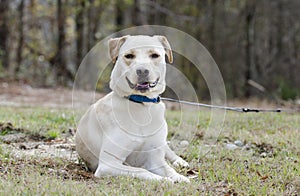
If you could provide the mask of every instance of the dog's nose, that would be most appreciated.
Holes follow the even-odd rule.
[[[145,77],[149,75],[149,70],[147,69],[137,69],[136,72],[137,75],[140,76]]]

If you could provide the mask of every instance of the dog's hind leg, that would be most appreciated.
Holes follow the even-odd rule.
[[[109,155],[110,154],[105,155],[103,155],[107,153],[103,153],[101,156],[101,160],[99,162],[98,167],[95,173],[96,178],[97,177],[106,176],[118,176],[122,175],[125,176],[129,176],[143,179],[154,180],[170,180],[170,179],[163,177],[146,170],[146,169],[124,165],[122,161],[113,156]]]

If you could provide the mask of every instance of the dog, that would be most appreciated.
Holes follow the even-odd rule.
[[[108,43],[109,50],[109,54],[114,65],[109,84],[112,91],[92,105],[84,115],[78,124],[76,135],[76,149],[79,155],[84,161],[96,177],[105,176],[109,175],[114,176],[125,175],[143,179],[158,180],[168,180],[174,182],[189,182],[188,178],[179,174],[168,164],[167,160],[175,166],[179,166],[188,167],[188,163],[174,153],[167,144],[167,124],[165,120],[165,106],[160,100],[159,95],[163,93],[166,87],[165,77],[166,75],[166,58],[171,64],[173,60],[172,50],[166,36],[143,36],[145,35],[131,36],[127,35],[122,37],[110,39]]]

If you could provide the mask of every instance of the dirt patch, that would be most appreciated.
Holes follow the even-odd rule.
[[[0,171],[1,175],[6,175],[9,173],[13,172],[17,174],[21,172],[30,165],[36,168],[43,168],[41,175],[54,175],[60,178],[66,179],[83,180],[94,180],[93,173],[88,172],[84,164],[80,162],[75,147],[73,135],[70,134],[62,139],[53,139],[37,134],[33,134],[33,132],[16,126],[9,122],[0,122],[0,153],[3,157],[8,156],[8,159],[0,159]],[[59,108],[72,108],[75,102],[76,105],[90,105],[98,99],[104,95],[98,93],[85,91],[77,91],[75,92],[71,89],[59,87],[54,89],[40,88],[34,88],[25,84],[0,82],[0,106],[23,107],[36,107]],[[61,161],[57,161],[57,159],[61,159]]]
[[[37,156],[42,157],[59,157],[68,159],[73,160],[78,158],[75,154],[75,145],[73,141],[73,136],[66,137],[63,139],[58,139],[50,140],[49,138],[45,138],[44,136],[28,134],[30,132],[24,129],[15,127],[10,123],[0,123],[0,141],[2,142],[1,146],[5,147],[5,149],[9,149],[11,151],[11,155],[18,157],[39,155]]]
[[[88,105],[92,103],[99,98],[103,97],[103,94],[93,92],[89,91],[74,91],[71,89],[60,87],[50,89],[46,88],[34,88],[29,85],[24,84],[12,83],[0,82],[0,106],[5,106],[24,107],[36,107],[36,106],[40,107],[63,108],[71,108],[75,105]]]
[[[9,122],[5,123],[0,123],[0,149],[4,149],[9,155],[9,157],[15,159],[13,160],[18,160],[17,163],[24,159],[33,158],[34,161],[36,158],[46,160],[51,160],[55,158],[60,158],[64,160],[70,161],[70,164],[75,164],[79,160],[78,156],[76,152],[75,145],[73,140],[73,136],[66,137],[63,139],[48,140],[50,139],[42,136],[29,134],[30,132],[24,129],[13,126],[13,124]],[[35,165],[39,164],[36,161],[34,164]],[[51,162],[47,161],[49,164]],[[18,166],[15,167],[18,168]]]
[[[17,128],[12,125],[13,124],[9,122],[3,123],[0,122],[0,135],[4,135],[13,133],[24,132],[24,130],[20,128]]]
[[[7,144],[20,142],[24,142],[27,140],[27,136],[24,132],[26,131],[24,129],[15,127],[9,122],[5,123],[1,123],[0,121],[0,141]]]
[[[36,156],[46,158],[63,158],[67,160],[77,161],[78,157],[75,149],[75,145],[72,138],[67,138],[63,140],[53,140],[49,142],[37,141],[28,141],[28,139],[26,135],[19,136],[19,134],[12,134],[14,135],[1,136],[0,139],[6,141],[10,141],[5,143],[0,144],[0,147],[11,153],[9,155],[17,158],[28,157]],[[14,141],[16,137],[22,137],[16,142],[12,142]],[[19,140],[24,140],[23,142]],[[2,138],[4,137],[5,139]]]
[[[25,84],[13,82],[11,83],[0,81],[0,106],[31,107],[35,107],[66,108],[74,108],[91,105],[93,103],[97,100],[104,96],[104,94],[93,91],[74,90],[69,88],[60,87],[52,88],[33,88],[32,86]],[[265,99],[263,100],[255,98],[250,99],[239,100],[231,100],[227,101],[227,105],[237,107],[260,108],[283,108],[300,109],[300,100],[290,101],[285,101],[279,100],[269,101]],[[169,110],[176,110],[180,109],[180,105],[175,103],[169,102],[164,102]],[[210,102],[204,102],[210,105]]]
[[[69,179],[81,181],[82,180],[97,180],[91,172],[87,171],[84,164],[80,163],[68,162],[65,159],[59,162],[50,158],[35,159],[31,159],[25,158],[27,159],[14,159],[0,160],[0,176],[4,178],[10,173],[14,173],[14,175],[22,175],[25,168],[31,167],[36,169],[40,168],[40,175],[51,175],[55,176],[60,179]]]
[[[23,142],[50,141],[51,139],[51,137],[45,137],[45,136],[38,133],[35,133],[30,131],[23,128],[16,127],[10,122],[4,122],[6,123],[0,122],[0,141],[1,141],[6,144],[16,143]]]
[[[43,168],[41,175],[54,175],[60,178],[66,179],[79,180],[93,179],[93,173],[89,172],[85,167],[84,163],[81,163],[75,148],[73,137],[69,137],[64,139],[59,139],[48,141],[36,141],[31,139],[28,135],[18,132],[20,133],[7,134],[3,136],[0,136],[0,140],[2,140],[2,143],[0,143],[0,154],[3,158],[8,157],[7,159],[0,159],[0,173],[5,176],[7,174],[13,172],[17,174],[22,172],[26,167],[27,169],[29,164],[35,168]]]

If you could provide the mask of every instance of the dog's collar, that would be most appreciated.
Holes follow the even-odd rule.
[[[131,101],[138,103],[144,103],[146,102],[151,103],[159,103],[160,101],[160,96],[159,96],[156,98],[148,98],[147,96],[137,95],[130,95],[126,97],[124,97]]]

